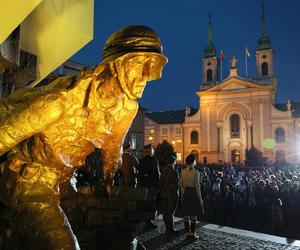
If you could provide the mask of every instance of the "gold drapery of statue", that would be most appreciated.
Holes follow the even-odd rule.
[[[0,182],[0,197],[5,204],[12,208],[14,219],[24,237],[43,244],[47,243],[50,249],[79,249],[78,243],[66,218],[59,205],[59,195],[58,184],[72,176],[75,168],[82,166],[86,157],[97,147],[103,149],[104,174],[108,178],[115,167],[121,156],[123,141],[138,109],[138,104],[136,99],[141,97],[147,81],[160,79],[163,66],[168,61],[163,55],[160,41],[153,29],[143,26],[129,26],[114,33],[106,42],[101,63],[93,69],[84,70],[78,78],[70,77],[59,78],[47,86],[35,89],[26,88],[16,92],[7,98],[0,100],[0,155],[8,152],[9,161],[5,162],[3,175]]]

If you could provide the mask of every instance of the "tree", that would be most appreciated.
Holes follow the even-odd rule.
[[[157,159],[159,162],[160,166],[164,165],[167,161],[168,158],[171,154],[176,155],[176,153],[172,145],[167,141],[165,140],[161,143],[160,143],[156,146],[154,155]]]
[[[252,149],[246,150],[246,158],[245,162],[246,166],[253,167],[262,167],[264,163],[264,158],[262,152],[257,149],[258,148],[252,147],[250,148]]]

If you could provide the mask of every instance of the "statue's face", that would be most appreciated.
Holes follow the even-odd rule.
[[[163,66],[166,64],[167,60],[165,57],[159,54],[146,52],[140,53],[134,53],[125,55],[122,59],[122,63],[119,64],[118,77],[123,89],[131,99],[141,98],[144,89],[146,85],[147,81],[156,80],[161,78]]]

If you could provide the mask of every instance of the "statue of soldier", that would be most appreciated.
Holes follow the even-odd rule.
[[[0,156],[7,153],[9,160],[5,162],[4,172],[0,182],[0,199],[9,209],[13,230],[22,242],[22,249],[41,249],[41,246],[47,246],[47,249],[80,249],[78,242],[62,209],[59,202],[59,183],[70,179],[75,169],[83,165],[86,157],[97,147],[103,149],[104,175],[108,178],[115,167],[121,156],[121,150],[124,138],[138,110],[138,104],[136,99],[141,97],[147,81],[160,79],[163,66],[168,61],[162,53],[162,48],[159,38],[153,30],[144,26],[130,26],[119,30],[110,36],[105,44],[101,63],[93,69],[85,70],[79,78],[69,77],[63,77],[53,81],[50,85],[35,89],[23,89],[0,101]]]

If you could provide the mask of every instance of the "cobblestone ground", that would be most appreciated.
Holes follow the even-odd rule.
[[[278,249],[293,250],[300,249],[300,247],[288,243],[279,243],[268,239],[273,237],[272,236],[261,239],[263,237],[255,237],[256,233],[249,232],[252,236],[248,236],[244,235],[246,231],[242,234],[236,233],[231,233],[229,227],[228,233],[220,230],[209,229],[202,226],[197,229],[197,232],[201,238],[195,241],[187,240],[184,235],[183,222],[178,222],[176,226],[177,230],[180,229],[177,235],[169,236],[164,235],[164,227],[159,222],[159,226],[156,230],[149,231],[141,235],[139,239],[147,249],[184,249],[188,250],[193,249],[218,250],[261,250],[280,250]],[[237,230],[231,230],[236,232]]]

